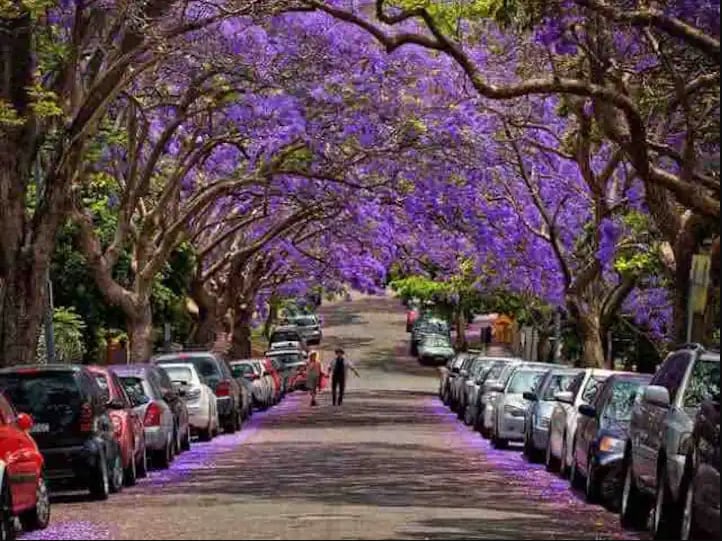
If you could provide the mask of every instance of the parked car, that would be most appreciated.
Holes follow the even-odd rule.
[[[436,318],[419,318],[414,322],[411,335],[410,348],[410,354],[414,356],[418,355],[418,347],[426,335],[436,335],[446,337],[450,343],[451,337],[449,325],[446,321]]]
[[[686,488],[681,533],[681,540],[720,539],[720,402],[718,394],[714,399],[703,403],[697,415],[693,431],[693,447],[687,458],[686,476],[682,483]]]
[[[632,409],[638,397],[651,379],[649,375],[630,373],[617,373],[612,375],[604,382],[600,391],[592,403],[579,405],[580,415],[577,426],[576,437],[573,443],[573,454],[570,477],[572,486],[584,489],[587,501],[592,502],[602,499],[618,509],[621,492],[622,467]]]
[[[481,394],[479,402],[479,432],[486,438],[490,438],[494,421],[496,400],[505,387],[508,380],[514,370],[519,364],[524,363],[521,359],[511,359],[493,367],[493,372],[488,375],[481,389]]]
[[[249,359],[241,360],[231,361],[230,365],[234,377],[239,378],[244,378],[252,384],[253,389],[252,393],[253,405],[257,408],[265,408],[269,407],[273,404],[274,396],[274,385],[272,376],[264,369],[264,359]]]
[[[451,383],[458,375],[463,361],[471,355],[465,352],[459,352],[447,362],[446,366],[440,370],[439,392],[439,396],[444,404],[448,405],[450,401]]]
[[[124,472],[124,485],[129,486],[134,485],[138,477],[143,478],[147,473],[147,463],[145,439],[142,421],[135,411],[117,375],[106,367],[92,366],[88,368],[95,377],[103,393],[103,400],[106,402],[116,438],[120,446],[122,460]]]
[[[655,537],[679,538],[681,530],[684,491],[682,485],[688,456],[692,446],[692,434],[695,417],[702,403],[718,395],[720,382],[720,356],[718,351],[708,351],[702,346],[691,344],[672,352],[664,361],[643,393],[642,398],[633,409],[630,424],[630,435],[625,454],[625,479],[621,509],[621,518],[624,525],[632,527],[645,527],[643,518],[652,507],[652,532]]]
[[[494,361],[489,358],[479,356],[475,356],[470,366],[459,396],[459,403],[457,407],[457,414],[467,426],[472,426],[474,421],[474,408],[470,405],[472,404],[481,382],[485,377],[492,365]]]
[[[516,367],[498,396],[494,404],[494,415],[490,438],[493,446],[500,449],[507,447],[509,442],[518,441],[523,441],[524,435],[524,419],[527,403],[523,393],[534,391],[544,374],[550,370],[549,366],[540,366],[524,363]]]
[[[29,433],[33,426],[33,418],[25,413],[17,413],[0,391],[0,539],[12,539],[14,527],[12,517],[18,517],[25,532],[46,528],[49,524],[51,504],[45,479],[44,459],[33,438]]]
[[[467,397],[464,415],[464,422],[478,430],[479,422],[479,416],[481,409],[481,398],[484,384],[494,372],[494,366],[502,367],[507,363],[508,359],[482,357],[481,359],[485,361],[476,375],[467,379],[466,384]]]
[[[161,366],[171,364],[191,362],[207,384],[213,391],[216,396],[220,424],[226,433],[233,433],[241,429],[242,421],[242,399],[240,386],[233,376],[227,363],[222,359],[211,352],[205,351],[187,352],[163,354],[153,357],[152,363]]]
[[[527,458],[533,462],[537,461],[542,458],[547,447],[551,415],[556,403],[555,394],[568,390],[574,379],[582,370],[558,365],[547,372],[540,383],[538,389],[525,393],[524,397],[528,400],[528,404],[525,415],[524,453]]]
[[[571,463],[573,444],[576,433],[578,419],[580,415],[579,406],[583,404],[590,404],[595,398],[601,389],[603,383],[613,372],[609,370],[588,368],[578,375],[572,383],[569,390],[556,393],[555,397],[556,401],[550,420],[549,434],[545,457],[545,463],[548,471],[558,471],[563,478],[568,474]]]
[[[284,381],[275,364],[272,359],[264,358],[262,362],[263,370],[271,376],[273,384],[273,404],[277,404],[282,398],[284,394]]]
[[[242,416],[242,421],[246,421],[252,416],[253,408],[253,384],[244,378],[237,378],[241,388],[242,400],[242,408],[241,412]]]
[[[446,364],[454,355],[455,351],[451,343],[447,337],[439,335],[427,335],[418,345],[418,359],[421,364],[438,366]]]
[[[266,352],[266,357],[276,364],[274,365],[283,378],[284,386],[284,390],[287,392],[293,391],[291,380],[301,368],[305,367],[307,362],[303,352],[299,350],[289,349],[284,350],[275,350]]]
[[[61,485],[87,488],[95,499],[107,499],[109,493],[121,490],[123,483],[123,471],[120,447],[115,437],[112,423],[100,388],[94,376],[87,368],[73,365],[44,365],[5,368],[0,370],[0,387],[18,410],[30,414],[35,422],[29,430],[44,458],[46,480],[51,489]]]
[[[150,458],[154,465],[161,468],[168,468],[175,457],[176,443],[176,420],[172,409],[165,400],[163,391],[161,387],[161,368],[148,364],[135,364],[133,365],[115,365],[110,367],[118,376],[136,412],[143,422],[146,447],[150,452]]]
[[[292,316],[287,319],[289,324],[296,327],[304,339],[306,344],[310,345],[314,344],[316,345],[321,343],[322,335],[321,325],[318,316],[314,314],[301,314]]]
[[[469,375],[469,371],[476,356],[467,353],[462,361],[458,371],[449,383],[449,406],[451,410],[458,413],[461,393],[465,386],[465,382]]]
[[[193,363],[182,363],[164,364],[163,369],[168,375],[173,383],[178,385],[180,397],[185,401],[188,413],[188,420],[191,432],[197,434],[202,441],[210,441],[214,434],[218,433],[220,424],[219,423],[217,399],[211,388],[202,380]]]
[[[302,332],[298,327],[291,325],[284,325],[276,328],[271,334],[269,338],[269,350],[274,349],[274,343],[283,342],[296,342],[301,345],[300,349],[307,350],[308,348]]]

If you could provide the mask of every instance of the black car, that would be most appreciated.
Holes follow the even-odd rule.
[[[607,377],[592,404],[583,404],[579,406],[580,414],[573,449],[571,472],[571,485],[584,489],[587,500],[593,502],[601,498],[615,508],[619,507],[621,496],[623,461],[632,409],[641,390],[648,385],[651,379],[650,375],[631,373],[618,373]]]
[[[0,370],[0,387],[18,409],[31,415],[35,421],[31,433],[44,457],[46,474],[50,487],[87,488],[95,499],[106,499],[109,493],[121,490],[123,482],[123,468],[119,445],[114,436],[113,425],[104,399],[104,395],[93,374],[83,367],[71,365],[44,365],[8,368]]]
[[[158,355],[151,360],[152,363],[158,365],[178,363],[193,363],[199,375],[213,391],[217,398],[217,405],[220,423],[226,433],[233,433],[241,429],[243,417],[243,401],[241,388],[239,383],[234,377],[228,364],[222,359],[211,352],[183,352]]]
[[[681,540],[698,539],[720,539],[720,404],[719,395],[715,399],[706,401],[701,406],[695,421],[692,437],[693,444],[687,458],[686,477],[682,485],[686,487],[681,532]]]

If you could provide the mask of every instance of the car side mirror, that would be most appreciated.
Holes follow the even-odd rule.
[[[538,400],[536,393],[529,391],[527,391],[523,393],[523,398],[526,400],[531,401],[533,402]]]
[[[597,413],[595,408],[593,406],[586,404],[581,404],[578,409],[579,413],[583,415],[591,418],[595,418]]]
[[[554,397],[557,401],[568,404],[573,404],[574,398],[573,393],[569,391],[563,391],[555,393]]]
[[[29,414],[23,413],[19,413],[17,416],[17,428],[23,431],[28,431],[34,426],[34,422],[32,418]]]
[[[652,385],[645,388],[643,394],[643,398],[644,402],[661,407],[669,407],[671,403],[669,392],[667,388],[662,386]]]

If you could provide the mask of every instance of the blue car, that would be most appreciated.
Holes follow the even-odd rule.
[[[601,500],[617,510],[621,502],[621,495],[624,455],[632,409],[641,392],[650,383],[651,375],[621,372],[608,377],[593,403],[578,406],[580,414],[573,450],[573,458],[571,468],[571,484],[577,488],[583,488],[587,501],[592,502]]]

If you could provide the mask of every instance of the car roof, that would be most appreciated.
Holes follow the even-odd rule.
[[[39,364],[27,365],[19,365],[7,367],[0,369],[0,374],[11,373],[16,373],[26,371],[49,372],[78,372],[84,369],[85,367],[80,365],[66,364],[54,363],[56,364],[51,364],[43,365]]]
[[[195,372],[196,370],[195,365],[191,362],[190,361],[186,362],[179,361],[179,362],[168,363],[164,363],[162,368],[176,367],[180,367],[189,368],[193,371]]]
[[[645,381],[649,381],[654,377],[650,374],[639,373],[633,372],[615,372],[609,377],[609,381],[627,381],[636,380]]]
[[[293,348],[295,349],[280,349],[270,350],[266,352],[266,356],[272,356],[290,354],[296,354],[303,355],[303,351],[300,349]]]
[[[180,352],[175,352],[159,354],[152,357],[150,364],[163,360],[172,360],[188,358],[204,358],[211,357],[216,358],[215,354],[211,351],[195,351],[191,352],[187,351],[178,351]]]

